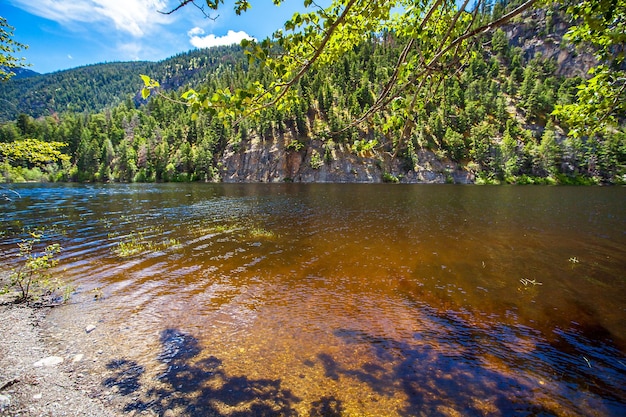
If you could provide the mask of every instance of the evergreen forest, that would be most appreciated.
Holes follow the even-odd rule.
[[[245,86],[268,76],[267,69],[252,63],[239,45],[191,51],[160,62],[106,63],[43,75],[29,74],[0,83],[0,181],[154,182],[223,180],[221,171],[226,153],[244,153],[253,140],[282,143],[285,155],[298,152],[312,169],[318,169],[338,157],[335,149],[346,149],[365,161],[376,160],[383,181],[402,182],[405,174],[420,167],[425,152],[448,166],[467,172],[476,183],[619,184],[626,182],[626,132],[623,114],[616,128],[590,134],[576,134],[567,123],[553,114],[556,106],[574,103],[594,55],[567,43],[563,36],[572,23],[558,5],[528,12],[507,25],[481,36],[462,66],[444,77],[439,85],[412,108],[413,128],[408,139],[401,135],[407,116],[397,113],[393,103],[356,124],[352,122],[369,109],[392,72],[407,40],[394,33],[373,33],[326,68],[307,72],[294,87],[298,99],[285,106],[270,107],[233,125],[210,112],[194,111],[180,97],[189,88],[217,91]],[[160,83],[160,93],[143,98],[141,73]],[[504,13],[504,2],[500,9],[489,10],[482,13]],[[322,144],[321,151],[312,148],[312,143]],[[400,164],[389,165],[387,155]]]

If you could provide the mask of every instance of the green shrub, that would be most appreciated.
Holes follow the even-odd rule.
[[[29,237],[18,243],[19,251],[19,255],[22,261],[18,267],[13,269],[10,275],[10,286],[19,288],[19,295],[16,302],[24,302],[28,303],[36,297],[33,294],[33,290],[37,290],[42,294],[50,294],[60,288],[59,282],[53,278],[48,271],[59,263],[55,256],[62,250],[59,244],[50,244],[45,246],[40,252],[36,252],[35,248],[41,244],[43,236],[42,232],[30,232]]]
[[[311,168],[316,169],[317,169],[321,168],[324,164],[324,162],[319,153],[315,150],[313,150],[311,156],[310,160],[310,164]]]
[[[399,182],[399,178],[392,174],[387,172],[385,172],[382,174],[382,178],[383,182],[390,183],[397,183]]]
[[[296,140],[292,140],[286,147],[287,150],[289,151],[293,151],[298,152],[304,148],[304,144],[301,142]]]

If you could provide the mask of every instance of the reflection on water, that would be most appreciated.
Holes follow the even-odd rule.
[[[68,353],[107,351],[102,363],[106,386],[127,397],[126,410],[170,410],[181,415],[413,416],[418,415],[624,415],[626,406],[626,190],[621,188],[407,186],[399,185],[198,185],[102,185],[98,186],[28,185],[18,188],[22,198],[2,206],[3,260],[10,263],[17,232],[22,226],[44,225],[64,248],[60,269],[78,288],[71,305],[52,312],[55,331],[74,332],[86,341],[66,348]],[[98,330],[87,336],[82,330],[87,323],[98,323]]]

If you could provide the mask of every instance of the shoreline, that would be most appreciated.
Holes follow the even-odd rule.
[[[102,417],[122,415],[111,405],[106,404],[104,398],[107,393],[98,377],[86,371],[88,364],[78,355],[71,357],[53,356],[51,347],[47,345],[43,338],[41,325],[45,320],[50,308],[36,308],[10,303],[10,296],[0,296],[0,334],[4,335],[0,348],[0,416],[83,416]]]

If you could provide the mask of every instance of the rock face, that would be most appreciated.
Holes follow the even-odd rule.
[[[229,147],[221,161],[220,179],[224,182],[287,182],[377,183],[394,178],[403,183],[472,183],[474,179],[472,174],[461,169],[456,163],[439,159],[434,153],[424,150],[417,151],[417,165],[407,168],[407,161],[381,150],[374,150],[358,153],[354,152],[345,144],[336,144],[327,152],[324,141],[315,138],[300,150],[289,149],[288,144],[293,141],[293,136],[289,133],[284,135],[273,135],[269,139],[252,136],[248,141],[240,143],[237,147]]]
[[[523,50],[526,60],[530,60],[540,55],[544,59],[552,59],[556,64],[556,74],[568,77],[580,76],[585,78],[590,68],[596,65],[597,61],[592,53],[578,51],[576,47],[563,38],[572,23],[565,21],[562,14],[543,9],[536,9],[526,15],[523,22],[505,25],[503,29],[506,33],[511,46],[519,47]],[[550,25],[545,23],[550,20]]]

